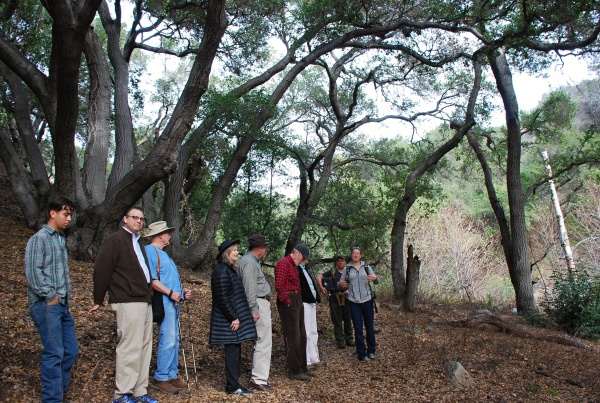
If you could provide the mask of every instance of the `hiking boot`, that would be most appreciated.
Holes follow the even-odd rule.
[[[355,346],[355,342],[352,340],[348,340],[347,342],[346,340],[346,345],[349,346]]]
[[[293,374],[289,376],[291,378],[289,379],[304,381],[309,381],[313,378],[312,377],[305,373],[302,373],[298,374]]]
[[[327,367],[327,362],[325,361],[317,361],[319,362],[314,362],[310,365],[317,367],[317,368],[320,367]]]
[[[375,358],[375,353],[370,353],[369,352],[368,357],[370,360],[374,360]]]
[[[146,394],[141,396],[135,397],[133,398],[133,402],[136,403],[159,403],[159,400],[157,399],[152,398],[148,395]]]
[[[187,382],[179,378],[175,378],[168,381],[168,383],[177,388],[181,390],[187,388],[188,384]]]
[[[359,358],[359,361],[367,362],[370,361],[370,360],[368,356],[364,356],[366,357]]]
[[[135,403],[135,401],[128,395],[122,395],[121,397],[112,400],[112,403]]]
[[[176,387],[171,383],[168,381],[153,381],[155,382],[150,385],[153,387],[162,391],[163,392],[170,394],[176,394],[182,389]]]
[[[346,348],[346,344],[342,342],[338,342],[337,344],[337,348],[340,349],[344,349]]]
[[[312,373],[308,372],[303,373],[311,378],[316,377],[316,375]]]

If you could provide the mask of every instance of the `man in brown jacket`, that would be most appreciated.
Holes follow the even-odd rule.
[[[133,402],[150,403],[159,402],[147,395],[147,390],[152,347],[152,316],[151,299],[152,295],[151,278],[147,257],[139,242],[144,220],[143,212],[138,207],[130,207],[124,215],[122,228],[107,238],[101,247],[94,266],[94,288],[93,293],[94,305],[90,312],[96,312],[103,303],[107,291],[111,309],[116,312],[118,343],[116,350],[116,387],[113,403],[129,403]]]

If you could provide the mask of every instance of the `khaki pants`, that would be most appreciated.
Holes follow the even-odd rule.
[[[304,321],[307,340],[306,349],[307,365],[311,365],[320,361],[318,346],[318,335],[317,326],[316,307],[316,303],[309,303],[303,302],[304,310]]]
[[[116,312],[118,344],[116,350],[116,374],[115,378],[116,388],[114,396],[116,399],[125,394],[135,397],[147,394],[148,380],[152,349],[152,311],[150,303],[138,302],[118,303],[111,304],[111,309]]]
[[[272,345],[272,331],[271,308],[271,303],[263,298],[257,298],[259,309],[259,320],[255,323],[258,339],[254,347],[252,367],[252,380],[258,384],[267,384],[269,376],[271,359]]]

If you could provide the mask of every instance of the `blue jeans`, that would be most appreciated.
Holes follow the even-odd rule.
[[[355,336],[356,351],[359,359],[363,359],[368,354],[375,354],[376,350],[376,341],[374,329],[374,311],[373,302],[369,301],[364,303],[354,303],[349,300],[349,306],[352,318],[354,328]],[[367,344],[365,347],[365,342],[363,332],[363,320],[366,331],[366,338]]]
[[[29,310],[34,323],[38,329],[43,347],[41,366],[42,394],[42,402],[62,402],[69,383],[70,372],[78,352],[78,342],[76,336],[73,318],[69,311],[68,306],[60,304],[48,305],[43,301],[37,301]]]
[[[158,338],[157,355],[157,368],[153,377],[158,381],[166,381],[177,378],[178,374],[178,357],[179,343],[180,339],[178,322],[180,310],[180,306],[175,306],[172,301],[165,301],[166,298],[163,295],[163,301],[165,313],[165,317],[160,325]]]

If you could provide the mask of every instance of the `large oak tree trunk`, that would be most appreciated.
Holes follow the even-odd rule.
[[[57,104],[55,126],[51,128],[53,145],[55,152],[55,192],[76,201],[81,209],[87,208],[88,203],[83,191],[78,158],[75,146],[75,135],[79,110],[78,98],[79,94],[79,73],[85,38],[95,15],[101,0],[82,0],[78,2],[73,2],[69,0],[59,0],[55,1],[41,1],[53,19],[52,32],[52,52],[50,69],[55,71],[56,86],[55,90]]]
[[[170,120],[155,145],[146,157],[125,175],[112,190],[108,190],[104,201],[99,205],[87,211],[86,221],[82,221],[79,229],[81,242],[78,243],[78,256],[83,259],[90,258],[96,253],[106,236],[112,232],[121,218],[124,210],[138,201],[151,186],[173,173],[177,168],[177,160],[182,141],[189,132],[201,98],[207,88],[213,61],[227,25],[225,14],[225,0],[208,2],[207,17],[203,39],[190,71],[188,79]]]
[[[40,209],[35,198],[29,188],[30,181],[20,157],[16,152],[11,143],[11,134],[7,129],[0,125],[0,160],[4,165],[9,176],[12,190],[18,202],[28,227],[34,228],[38,225]]]
[[[30,113],[30,106],[27,97],[27,93],[20,78],[2,62],[0,62],[0,72],[10,87],[14,101],[14,113],[15,121],[20,140],[25,151],[25,155],[29,165],[29,170],[34,187],[33,194],[26,196],[20,191],[16,194],[18,200],[23,203],[21,207],[26,219],[28,227],[33,228],[37,227],[37,225],[46,222],[42,212],[47,204],[47,198],[50,192],[50,184],[48,175],[40,149],[37,143],[34,128],[31,122]],[[22,182],[22,174],[18,173],[19,180],[13,180],[13,182],[21,182],[12,184],[13,188],[24,190],[28,189],[27,182]],[[10,153],[12,159],[12,151],[5,150],[7,157]],[[38,215],[39,220],[37,222],[32,218]],[[38,201],[32,205],[30,198]],[[12,168],[6,170],[10,172],[16,172]],[[6,144],[5,147],[10,147],[10,144]],[[37,208],[37,211],[31,210],[33,208]]]
[[[121,23],[120,2],[115,3],[116,10],[116,19],[112,19],[107,2],[103,0],[98,11],[107,36],[107,51],[109,59],[114,70],[114,103],[115,125],[115,156],[108,181],[107,192],[113,191],[118,183],[132,168],[135,151],[135,144],[133,132],[133,125],[129,103],[129,58],[131,54],[131,46],[128,41],[125,49],[121,52]]]
[[[506,171],[511,239],[506,241],[512,243],[511,254],[506,257],[511,281],[515,290],[517,309],[520,314],[527,314],[538,310],[534,300],[529,255],[525,211],[525,193],[522,188],[520,167],[521,159],[521,130],[519,118],[518,105],[509,66],[504,51],[500,50],[496,53],[489,55],[488,59],[504,104],[507,129],[507,167]]]
[[[87,139],[83,169],[83,183],[86,196],[92,205],[97,205],[103,200],[106,190],[106,178],[110,133],[110,104],[111,84],[108,64],[104,56],[102,46],[94,30],[89,30],[86,38],[84,50],[90,74],[90,88]]]

